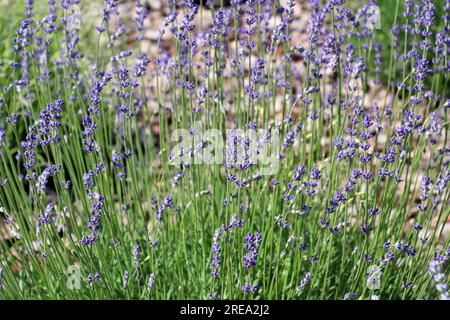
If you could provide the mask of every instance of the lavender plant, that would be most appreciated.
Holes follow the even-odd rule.
[[[80,0],[42,1],[26,0],[0,5],[18,20],[14,34],[4,34],[1,44],[0,155],[0,298],[8,299],[372,299],[448,299],[450,198],[449,91],[450,0],[371,0],[347,3],[343,0],[277,1],[273,0],[133,1],[104,0],[101,7]],[[393,25],[382,25],[387,2],[395,7],[391,10]]]

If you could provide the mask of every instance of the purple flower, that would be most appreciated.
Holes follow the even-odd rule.
[[[310,173],[310,177],[313,179],[318,180],[321,178],[321,174],[320,170],[316,167],[313,167]]]
[[[137,244],[136,243],[133,247],[132,251],[133,257],[133,263],[135,266],[139,266],[140,262],[139,261],[140,251],[141,253],[140,246]]]
[[[247,293],[255,293],[257,292],[259,288],[257,284],[245,283],[242,287],[242,292]]]
[[[123,275],[122,280],[122,285],[124,289],[127,289],[128,285],[129,276],[129,272],[126,270]]]
[[[153,273],[152,272],[149,276],[147,283],[147,288],[148,290],[152,290],[153,287],[155,282],[155,274]]]
[[[44,211],[43,215],[40,215],[36,224],[38,226],[36,227],[40,227],[43,224],[47,224],[47,225],[51,223],[54,217],[54,204],[51,202],[49,202],[46,207]]]
[[[212,251],[213,251],[211,265],[210,263],[211,272],[211,276],[214,278],[218,277],[220,272],[220,259],[221,261],[220,252],[221,254],[220,239],[222,234],[222,230],[223,229],[219,228],[214,232],[213,238]]]
[[[301,281],[299,285],[296,287],[297,291],[303,291],[305,288],[309,283],[311,279],[311,273],[309,272],[307,272],[304,277]]]
[[[294,174],[292,176],[295,181],[300,181],[302,177],[306,170],[306,167],[303,165],[299,165],[295,170]]]
[[[86,245],[91,245],[95,244],[98,240],[98,236],[100,231],[100,222],[103,215],[103,206],[104,198],[100,193],[91,192],[87,194],[91,202],[91,217],[89,218],[88,227],[91,231],[91,234],[83,236],[79,243]]]
[[[360,228],[361,232],[365,234],[368,234],[372,229],[372,227],[368,225],[362,225]]]
[[[380,211],[380,209],[375,207],[373,208],[369,208],[368,210],[368,214],[371,215],[379,215]]]
[[[395,255],[394,252],[389,251],[381,258],[380,259],[380,263],[385,266],[391,261],[395,259]]]
[[[442,267],[442,262],[437,259],[434,259],[429,263],[428,270],[433,279],[435,283],[435,287],[440,294],[440,299],[443,300],[449,300],[450,298],[448,286],[449,285],[445,282],[446,276],[443,272]]]
[[[242,259],[244,268],[249,269],[255,267],[258,255],[257,249],[258,249],[262,241],[262,234],[258,232],[254,234],[253,234],[249,232],[246,236],[244,240],[245,240],[243,247],[246,252]]]

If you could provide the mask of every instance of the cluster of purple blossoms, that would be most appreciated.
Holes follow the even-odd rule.
[[[148,290],[152,290],[154,286],[155,282],[155,277],[157,276],[153,273],[152,272],[149,276],[149,277],[147,281],[147,288]]]
[[[259,97],[259,93],[257,90],[257,85],[261,83],[263,83],[264,79],[265,75],[264,77],[265,62],[263,58],[259,58],[255,63],[251,70],[251,75],[250,84],[249,84],[245,86],[245,90],[248,95],[251,99],[258,99]]]
[[[42,173],[37,178],[37,180],[35,186],[37,191],[40,192],[45,192],[46,190],[46,186],[48,182],[49,177],[53,177],[54,176],[62,169],[62,165],[61,164],[57,165],[52,164],[44,169]]]
[[[226,180],[236,186],[234,192],[228,194],[226,199],[223,200],[223,205],[229,206],[237,196],[240,189],[247,186],[252,182],[261,180],[262,176],[259,174],[250,174],[252,168],[256,166],[261,154],[271,147],[271,132],[262,134],[258,133],[254,124],[250,123],[248,126],[251,132],[245,132],[242,130],[236,129],[232,129],[226,139],[226,146],[224,150],[225,158],[224,166],[226,170]]]
[[[4,288],[2,280],[3,280],[3,277],[4,271],[1,267],[0,269],[0,290]]]
[[[128,288],[129,272],[130,271],[125,270],[123,275],[122,278],[122,285],[123,289],[127,289]]]
[[[49,202],[46,207],[43,214],[39,216],[36,222],[36,226],[39,228],[42,225],[47,225],[51,223],[52,223],[54,217],[55,211],[54,213],[55,208],[54,204],[51,202]]]
[[[380,43],[375,43],[374,46],[375,55],[374,56],[374,62],[375,68],[373,71],[377,76],[377,77],[374,81],[375,84],[379,84],[381,83],[378,77],[379,73],[380,75],[382,71],[382,62],[383,54],[382,56],[383,49],[383,45]]]
[[[51,34],[58,30],[60,28],[55,24],[57,19],[56,11],[57,13],[56,1],[54,0],[48,0],[49,10],[48,9],[48,14],[41,20],[40,25],[43,29],[45,34]],[[47,46],[49,43],[48,41]]]
[[[245,283],[242,287],[242,292],[247,293],[251,292],[252,293],[257,293],[257,292],[259,288],[258,284]]]
[[[123,180],[127,177],[126,168],[126,160],[131,158],[132,154],[132,152],[130,151],[126,151],[122,153],[122,155],[113,150],[111,160],[115,168],[119,169],[117,176],[119,180]]]
[[[237,214],[232,214],[232,215],[228,224],[229,225],[223,225],[222,228],[225,231],[231,233],[234,229],[238,228],[242,228],[245,222],[245,220],[237,217]],[[242,205],[239,206],[242,208],[240,209],[245,211],[245,208],[242,207]]]
[[[100,100],[100,96],[103,90],[107,84],[112,78],[111,74],[105,73],[97,73],[97,77],[100,80],[93,82],[90,93],[90,105],[87,110],[88,112],[82,119],[83,130],[82,133],[84,137],[82,141],[83,146],[86,153],[90,153],[94,151],[96,147],[96,143],[94,138],[94,134],[97,127],[97,125],[94,120],[94,117],[100,113],[100,107],[99,109]]]
[[[438,141],[439,137],[442,135],[441,133],[443,126],[443,124],[441,120],[442,118],[437,111],[435,111],[430,114],[429,119],[429,124],[428,126],[424,125],[421,127],[421,133],[425,135],[429,141],[431,145],[435,145]]]
[[[157,221],[161,221],[163,217],[163,216],[169,208],[173,208],[173,210],[177,210],[177,208],[174,204],[172,195],[167,195],[161,202],[159,206],[158,201],[155,196],[152,196],[151,201],[151,206],[153,211],[155,215],[155,220]]]
[[[288,192],[283,194],[283,198],[287,201],[291,201],[295,200],[296,196],[290,193],[293,192],[299,192],[299,187],[296,183],[300,183],[303,177],[303,176],[306,172],[306,167],[303,165],[298,165],[300,166],[296,167],[292,176],[293,181],[289,182],[287,186],[288,190]]]
[[[427,200],[431,197],[431,203],[435,208],[440,202],[440,197],[444,192],[450,180],[450,171],[447,171],[447,173],[440,173],[437,182],[433,185],[432,179],[428,177],[423,177],[421,183],[420,189],[421,191],[419,195],[420,202],[418,205],[418,209],[421,211],[425,211],[428,209]]]
[[[450,293],[448,285],[446,282],[446,276],[443,272],[442,267],[442,262],[436,259],[433,259],[429,264],[428,270],[431,275],[432,276],[437,290],[440,294],[440,299],[443,300],[450,300]]]
[[[221,257],[221,248],[220,241],[224,232],[232,232],[234,228],[240,228],[244,225],[244,220],[237,218],[236,214],[233,214],[228,224],[229,225],[223,225],[215,230],[213,237],[212,248],[212,259],[210,265],[212,279],[216,278],[220,275]],[[207,295],[209,299],[219,299],[219,293],[220,292],[216,291]]]
[[[372,216],[376,216],[380,214],[380,209],[376,207],[372,207],[368,209],[368,214]]]
[[[149,242],[149,247],[154,249],[158,248],[159,241],[157,239],[153,240],[150,239]]]
[[[3,143],[5,142],[6,130],[2,128],[0,128],[0,158],[1,158],[3,154],[2,153]]]
[[[216,278],[220,275],[221,255],[220,257],[221,252],[221,248],[220,241],[224,232],[228,232],[231,235],[234,229],[238,228],[242,228],[245,222],[241,217],[241,219],[237,217],[237,214],[233,214],[230,219],[227,225],[223,225],[215,230],[213,237],[212,250],[212,260],[210,265],[211,271],[211,277]]]
[[[275,217],[276,221],[278,226],[284,229],[290,228],[291,226],[291,225],[288,220],[283,218],[283,215],[279,215]]]
[[[304,290],[306,286],[310,283],[311,277],[311,273],[309,272],[307,272],[304,277],[301,281],[299,285],[296,287],[297,291],[299,291],[300,292]]]
[[[187,0],[185,3],[185,7],[190,10],[185,13],[181,22],[181,28],[179,28],[183,30],[192,31],[195,27],[194,23],[193,22],[199,10],[199,6],[195,4],[193,0]]]
[[[219,292],[216,291],[212,293],[208,293],[208,299],[212,300],[216,300],[219,299],[220,295]]]
[[[244,36],[246,38],[241,41],[241,45],[245,48],[250,52],[256,45],[255,41],[252,40],[251,37],[255,32],[255,27],[253,26],[256,22],[256,18],[255,16],[256,12],[255,8],[256,0],[247,0],[245,3],[245,10],[244,10],[246,15],[245,22],[247,26],[245,27],[243,26],[240,31]]]
[[[346,139],[344,143],[344,137],[341,135],[336,136],[333,140],[333,144],[336,149],[337,149],[336,158],[338,160],[348,160],[353,159],[356,155],[358,144],[352,136],[353,132],[350,132],[351,136],[351,138]]]
[[[212,47],[218,49],[222,46],[225,45],[225,41],[221,41],[227,36],[227,30],[225,26],[226,21],[225,20],[225,16],[226,12],[223,8],[219,8],[216,13],[213,21],[212,26],[209,30],[207,36],[209,37],[208,41]],[[209,58],[209,51],[205,50],[202,53],[205,58],[205,64],[209,67],[215,63]]]
[[[211,271],[211,276],[214,278],[218,277],[220,272],[220,263],[221,259],[220,255],[221,251],[220,240],[223,231],[222,228],[218,228],[214,233],[213,237],[212,250],[212,260],[210,265]]]
[[[47,104],[46,108],[41,111],[39,117],[38,123],[39,143],[42,146],[46,146],[52,143],[59,143],[61,139],[58,132],[54,132],[61,126],[60,119],[62,118],[62,114],[64,103],[64,99],[59,98],[53,103]]]
[[[372,0],[356,17],[342,7],[344,0],[331,0],[321,9],[319,0],[311,0],[313,13],[308,25],[309,48],[299,47],[300,57],[309,73],[301,99],[310,120],[317,120],[320,114],[325,124],[332,122],[334,108],[356,112],[345,134],[340,130],[340,121],[336,132],[331,129],[336,159],[345,161],[352,173],[344,178],[344,186],[333,189],[333,180],[323,182],[333,196],[321,203],[331,215],[350,199],[355,206],[359,206],[359,194],[351,194],[362,177],[367,180],[372,178],[373,156],[384,162],[377,172],[382,177],[394,177],[399,183],[401,172],[392,169],[397,160],[405,161],[411,136],[417,128],[435,148],[440,147],[439,140],[445,121],[438,111],[432,113],[423,126],[418,124],[422,118],[416,108],[428,98],[437,102],[441,98],[425,92],[425,82],[431,80],[437,63],[445,64],[443,57],[448,53],[448,27],[432,41],[430,28],[434,23],[436,6],[429,0],[405,1],[405,19],[413,25],[405,25],[403,30],[418,36],[411,50],[403,57],[405,69],[410,67],[413,77],[407,90],[413,93],[411,103],[406,105],[402,124],[397,128],[382,152],[375,151],[378,146],[369,144],[380,130],[380,110],[358,106],[364,97],[350,97],[349,102],[337,95],[337,80],[333,80],[331,92],[323,110],[315,110],[314,95],[321,99],[319,85],[323,69],[345,73],[343,82],[349,92],[359,91],[357,84],[368,74],[368,61],[357,56],[355,45],[345,43],[348,37],[364,38],[371,32],[367,27],[359,25],[359,18],[367,23],[367,8],[377,2]],[[192,101],[192,112],[197,113],[219,100],[215,87],[206,78],[212,76],[228,76],[225,62],[213,60],[217,57],[226,62],[229,26],[235,12],[245,25],[235,30],[240,41],[234,45],[246,48],[248,52],[237,50],[232,62],[233,76],[248,76],[248,85],[243,88],[251,100],[262,98],[260,89],[268,83],[266,72],[276,68],[276,90],[283,88],[288,101],[294,102],[296,85],[290,83],[291,71],[294,75],[296,66],[286,71],[294,56],[285,52],[280,66],[274,61],[267,62],[262,58],[253,59],[252,51],[257,44],[254,40],[256,26],[264,39],[271,29],[273,7],[281,19],[271,39],[262,40],[270,54],[282,43],[290,41],[290,26],[294,20],[295,1],[288,0],[286,8],[266,0],[231,0],[232,9],[221,8],[215,12],[212,28],[203,34],[194,32],[194,20],[200,10],[193,0],[183,2],[183,16],[178,26],[175,0],[169,2],[170,11],[165,23],[176,37],[178,56],[171,58],[169,52],[158,53],[157,63],[162,75],[168,76]],[[100,95],[114,75],[118,78],[110,93],[111,100],[118,97],[116,124],[134,116],[144,104],[146,96],[131,103],[134,89],[139,86],[138,78],[145,76],[151,58],[137,54],[134,74],[125,61],[134,54],[127,49],[113,55],[113,74],[96,72],[90,94],[90,105],[82,119],[84,150],[88,153],[101,150],[94,138],[100,111]],[[59,99],[40,112],[37,126],[33,126],[22,143],[28,180],[37,179],[36,188],[44,193],[49,178],[61,170],[62,166],[52,165],[44,169],[41,175],[29,171],[35,166],[37,144],[43,147],[60,141],[58,130],[63,112],[63,100]],[[251,157],[259,152],[260,142],[254,149],[251,138],[234,134],[231,148],[227,148],[226,179],[235,190],[223,203],[228,206],[235,199],[242,202],[242,189],[262,177],[248,173],[254,164]],[[50,42],[34,36],[33,0],[26,0],[26,18],[21,24],[12,50],[20,53],[20,62],[12,63],[15,68],[21,67],[22,77],[15,85],[27,85],[28,64],[32,55],[26,50],[34,37],[38,52],[47,53]],[[92,233],[79,241],[83,244],[94,244],[98,239],[105,198],[96,192],[95,178],[106,166],[100,162],[82,176],[82,184],[89,193],[92,209],[88,227]],[[295,170],[282,198],[293,201],[287,205],[294,205],[295,193],[305,201],[317,195],[322,174],[320,167],[313,166],[308,176],[306,166],[299,166]],[[445,193],[450,174],[440,172],[438,176],[432,174],[422,179],[419,210],[426,211],[431,202],[435,210]],[[212,246],[211,277],[218,278],[221,265],[221,240],[225,231],[231,237],[232,230],[243,227],[245,221],[234,214],[228,224],[215,230]],[[247,233],[244,246],[243,267],[250,273],[255,266],[263,236],[259,233]],[[114,131],[114,143],[111,164],[119,171],[117,177],[121,180],[126,178],[127,160],[133,154],[117,141],[121,135]],[[63,41],[63,47],[67,47],[66,57],[72,68],[69,76],[77,84],[80,77],[74,62],[81,57],[77,51],[78,35],[67,33],[68,39]],[[395,259],[396,250],[409,256],[416,256],[416,248],[399,241],[395,247],[385,242],[385,250],[379,262],[384,266]],[[282,126],[286,131],[281,152],[278,156],[284,159],[286,148],[294,143],[302,124],[293,125],[294,117],[289,115],[284,118]],[[158,222],[169,208],[176,209],[172,195],[168,195],[160,202],[152,195],[151,206]],[[108,29],[112,14],[118,13],[119,0],[105,0],[102,25],[96,29],[101,33]],[[189,66],[197,67],[192,57],[201,50],[208,71],[198,79],[186,76]],[[49,0],[49,13],[40,23],[47,35],[57,30],[55,1]],[[138,41],[142,40],[145,20],[149,13],[143,1],[137,1],[137,16],[135,20]],[[55,214],[53,203],[49,203],[39,218],[39,224],[50,224]],[[171,182],[173,190],[181,189],[180,182],[186,174],[188,166],[183,163],[182,169],[175,173]],[[376,75],[381,72],[382,44],[374,43]],[[440,285],[438,290],[448,298],[448,287],[439,283],[442,278],[441,269],[433,264],[435,279]],[[125,33],[125,22],[118,20],[118,30],[111,35],[110,45]],[[133,263],[136,267],[140,265],[141,248],[137,243],[132,249]],[[371,220],[387,210],[365,204]],[[327,219],[321,219],[320,223],[334,233],[345,227],[344,222],[332,227]],[[302,292],[310,282],[312,274],[308,271],[297,287]],[[180,150],[180,156],[187,154],[192,156],[208,143],[202,139],[199,149]],[[257,292],[258,284],[244,283],[242,292]],[[62,0],[61,5],[65,11],[80,0]],[[277,216],[278,226],[288,228],[291,224],[282,216]],[[14,124],[22,114],[11,114],[6,119],[8,124]],[[152,289],[156,277],[153,273],[148,276],[147,289]],[[328,29],[326,17],[333,13],[333,30]],[[435,60],[425,59],[432,46],[436,54]],[[247,53],[249,60],[247,75],[242,62]],[[365,224],[359,229],[364,233],[369,233],[373,227]],[[303,203],[301,213],[309,212],[313,206]],[[101,278],[98,273],[87,277],[90,283]],[[0,129],[0,149],[7,133]],[[124,289],[128,284],[129,272],[123,274]],[[412,227],[419,232],[425,227],[416,222]],[[350,23],[358,30],[342,32]],[[173,101],[166,111],[174,111],[177,101]],[[248,129],[256,129],[257,121],[248,123]],[[150,239],[150,247],[156,247],[159,241]],[[306,242],[298,246],[303,251],[308,250]],[[450,12],[450,2],[446,0],[445,12]],[[359,169],[351,167],[356,156]],[[177,120],[167,112],[169,123]],[[364,260],[371,262],[373,257],[364,254]],[[393,32],[399,38],[399,27],[395,26]],[[300,84],[304,80],[299,71],[297,80]],[[216,291],[209,296],[217,299],[220,293]],[[131,205],[124,204],[121,211],[127,211]],[[281,183],[271,178],[272,187]],[[270,98],[272,93],[266,91],[263,98]],[[295,246],[295,242],[290,238],[287,245]],[[397,117],[391,110],[388,119]],[[346,297],[354,298],[356,293],[348,293]],[[369,45],[364,42],[362,49],[367,50]],[[317,257],[311,257],[311,263],[317,262]],[[411,287],[410,282],[404,282],[404,287]],[[113,130],[120,130],[119,126],[113,126]],[[208,1],[211,6],[218,1]],[[233,91],[225,89],[225,95]],[[0,289],[2,272],[0,268]],[[444,148],[441,153],[449,152]]]
[[[426,204],[426,200],[430,197],[430,192],[432,184],[433,183],[431,178],[427,177],[423,177],[421,183],[420,188],[421,192],[419,195],[420,202],[418,205],[418,209],[421,211],[426,211],[428,208]]]
[[[417,250],[413,247],[408,244],[401,241],[398,241],[394,247],[397,251],[401,252],[409,256],[415,256],[417,252]]]
[[[35,165],[36,161],[35,159],[36,155],[36,149],[38,136],[30,130],[25,139],[25,141],[22,141],[21,145],[24,150],[24,156],[26,160],[24,163],[24,168],[28,170],[32,169]],[[36,174],[32,174],[30,177],[27,173],[27,180],[31,180],[32,178],[36,178],[37,176]]]
[[[25,15],[25,19],[20,22],[19,27],[16,31],[17,37],[13,38],[13,43],[12,50],[16,52],[20,51],[22,48],[26,48],[30,45],[30,41],[34,35],[34,30],[32,26],[34,22],[33,18],[33,8],[34,0],[26,0]]]
[[[384,256],[380,258],[380,262],[382,266],[386,266],[389,262],[395,259],[395,253],[392,251],[387,251],[384,255]],[[389,244],[385,243],[385,249],[387,246],[387,249],[385,250],[389,250],[390,246]]]
[[[295,125],[293,129],[287,131],[282,142],[283,152],[280,156],[280,157],[284,157],[284,151],[291,145],[293,145],[298,134],[302,128],[302,123],[300,122],[296,125]]]
[[[245,243],[243,247],[246,252],[242,259],[243,261],[243,267],[247,269],[255,268],[258,255],[257,249],[258,249],[261,244],[262,240],[262,234],[258,232],[257,232],[253,234],[250,232],[244,237]]]
[[[444,195],[445,191],[445,190],[448,186],[450,181],[450,169],[447,169],[447,171],[439,174],[438,177],[437,181],[434,187],[432,200],[432,204],[435,206],[440,203],[439,196]]]
[[[151,61],[151,59],[145,55],[139,53],[136,57],[136,61],[135,68],[133,74],[134,78],[132,81],[132,87],[134,87],[138,86],[137,81],[137,79],[144,76],[146,72],[147,68]]]
[[[94,178],[99,175],[102,171],[106,169],[106,167],[104,163],[103,162],[99,162],[94,165],[94,169],[89,171],[85,173],[84,174],[82,179],[84,187],[88,190],[91,190],[94,186]]]
[[[322,174],[321,170],[317,167],[313,167],[310,172],[310,175],[309,175],[312,180],[302,182],[299,189],[298,188],[298,192],[303,191],[305,195],[309,198],[311,198],[315,197],[319,189],[318,188],[320,178],[321,180]],[[304,207],[307,204],[303,204]]]
[[[202,106],[205,102],[206,97],[208,93],[208,89],[206,85],[202,85],[198,91],[197,92],[196,105],[192,107],[192,111],[195,113],[199,113],[201,111],[202,107]]]
[[[133,265],[136,267],[140,265],[139,257],[141,252],[140,246],[137,244],[136,243],[133,247],[132,251],[133,257]]]
[[[347,197],[345,193],[343,191],[339,190],[338,191],[337,190],[329,201],[329,206],[326,207],[326,211],[329,213],[333,213],[339,206],[347,201]]]
[[[88,274],[87,278],[87,282],[90,284],[94,282],[97,282],[101,280],[101,278],[102,278],[100,273],[98,272],[97,271],[94,275],[91,273]]]
[[[34,0],[25,0],[25,18],[20,22],[19,27],[16,31],[16,36],[12,40],[13,43],[11,48],[19,59],[19,61],[12,61],[10,64],[11,68],[20,69],[21,75],[19,80],[15,80],[13,84],[9,84],[19,87],[26,87],[26,98],[32,98],[31,94],[31,90],[28,86],[30,82],[29,77],[30,76],[29,67],[30,62],[33,58],[33,53],[28,48],[32,42],[35,35],[35,30],[33,16],[33,8]]]
[[[186,170],[181,170],[177,172],[174,176],[171,182],[172,185],[177,186],[180,182],[184,175],[185,171]]]
[[[135,19],[137,35],[137,41],[141,41],[142,40],[144,36],[143,32],[144,28],[144,22],[147,17],[148,17],[149,13],[147,9],[148,2],[146,0],[145,2],[138,0],[136,3],[136,15],[137,15]]]
[[[88,223],[88,229],[92,232],[88,235],[84,235],[80,241],[80,244],[87,245],[91,245],[95,244],[98,240],[100,229],[100,222],[103,215],[103,208],[104,196],[98,193],[94,192],[89,192],[88,197],[91,202],[91,216]]]
[[[402,285],[401,283],[402,288],[407,289],[411,289],[415,286],[414,285],[412,281],[402,281]]]
[[[104,2],[104,7],[102,11],[103,15],[102,25],[101,26],[97,26],[96,29],[99,33],[101,33],[105,31],[111,18],[112,14],[118,13],[117,12],[119,1],[117,0],[107,0],[105,1]]]

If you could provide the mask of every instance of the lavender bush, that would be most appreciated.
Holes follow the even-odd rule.
[[[411,299],[449,299],[449,293],[449,154],[449,1],[414,0],[354,1],[279,1],[275,0],[133,1],[121,5],[118,0],[105,0],[95,12],[82,0],[41,1],[1,1],[2,29],[8,24],[7,15],[19,20],[14,34],[4,34],[1,44],[0,149],[0,298],[5,299]],[[387,1],[392,7],[393,23],[385,39],[379,29]]]

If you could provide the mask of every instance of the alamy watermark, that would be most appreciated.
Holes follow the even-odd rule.
[[[199,164],[204,164],[208,165],[217,164],[223,164],[227,166],[233,166],[245,169],[252,167],[257,168],[259,175],[272,175],[276,173],[279,168],[280,154],[280,134],[278,129],[260,129],[256,128],[242,129],[228,129],[224,131],[216,129],[211,129],[203,130],[201,122],[195,122],[194,126],[190,129],[178,129],[173,132],[171,140],[174,145],[170,153],[169,158],[170,164],[178,166],[182,165]]]
[[[381,288],[381,271],[382,271],[380,267],[376,265],[372,265],[368,267],[366,275],[366,284],[367,288],[373,290],[377,290]]]
[[[67,278],[66,285],[68,289],[73,290],[77,290],[81,288],[81,276],[80,267],[76,265],[72,265],[67,268],[66,272]]]
[[[373,4],[369,4],[365,11],[366,11],[365,24],[366,27],[371,30],[376,29],[378,29],[377,30],[381,28],[381,12],[379,6]]]
[[[81,16],[82,18],[80,6],[77,4],[73,4],[69,9],[66,22],[66,26],[67,30],[72,31],[77,31],[81,29]]]

